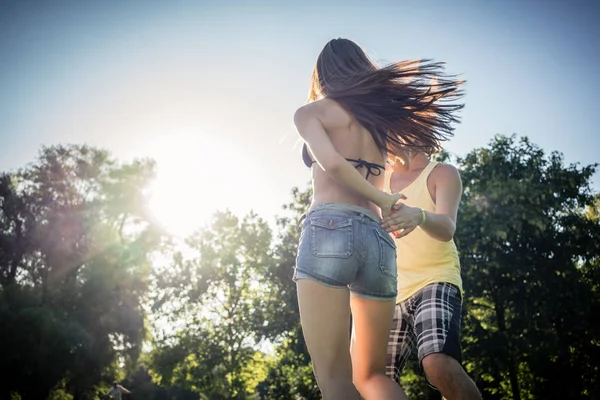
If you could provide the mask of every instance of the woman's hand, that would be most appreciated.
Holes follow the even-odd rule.
[[[420,208],[415,207],[411,207],[401,203],[399,203],[394,205],[392,213],[385,215],[381,223],[382,228],[389,233],[391,233],[398,239],[407,235],[413,231],[418,226],[424,222],[423,213]]]
[[[401,193],[396,193],[392,194],[386,194],[385,201],[378,205],[381,209],[384,220],[390,216],[395,211],[395,207],[399,204],[397,204],[399,200],[405,200],[406,196]]]

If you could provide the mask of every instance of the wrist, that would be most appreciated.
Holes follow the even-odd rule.
[[[384,210],[390,209],[393,205],[392,201],[393,201],[392,195],[389,194],[381,191],[380,190],[374,202],[381,210],[386,209]]]
[[[421,227],[426,221],[427,219],[427,215],[425,210],[419,207],[416,207],[418,221],[417,226]]]

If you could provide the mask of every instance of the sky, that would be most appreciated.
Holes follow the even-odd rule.
[[[0,0],[0,171],[13,170],[33,161],[42,145],[84,143],[110,150],[117,159],[152,158],[158,162],[158,176],[153,188],[153,209],[165,223],[183,235],[202,222],[216,209],[229,209],[240,215],[252,210],[269,220],[282,213],[281,206],[291,200],[291,187],[306,187],[311,175],[301,160],[298,138],[292,123],[293,112],[306,101],[309,79],[320,49],[332,38],[345,37],[356,41],[379,63],[429,57],[447,63],[447,70],[467,80],[464,112],[453,138],[444,148],[459,156],[488,143],[496,133],[525,135],[547,152],[561,151],[566,162],[586,165],[600,161],[599,108],[600,79],[597,72],[600,59],[600,3],[592,1],[397,1],[162,1],[62,1]],[[600,173],[594,176],[593,187],[600,191]]]

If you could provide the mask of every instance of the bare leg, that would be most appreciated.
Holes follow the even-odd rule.
[[[445,399],[450,400],[481,400],[482,397],[474,383],[461,366],[454,358],[442,353],[434,353],[423,358],[422,365],[429,382],[438,389]]]
[[[297,280],[297,287],[300,315],[303,333],[311,357],[316,378],[324,399],[329,400],[361,400],[360,396],[352,381],[352,367],[349,350],[350,344],[348,332],[350,323],[349,292],[347,288],[331,288],[307,279]]]
[[[355,385],[365,400],[403,400],[407,398],[400,386],[385,374],[388,341],[395,307],[395,300],[387,301],[370,300],[352,296],[351,304],[353,319],[352,354],[353,376]]]

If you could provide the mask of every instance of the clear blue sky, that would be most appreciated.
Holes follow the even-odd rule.
[[[173,174],[180,170],[190,185],[217,187],[216,199],[201,206],[227,208],[241,213],[250,208],[269,218],[289,199],[290,188],[307,184],[310,175],[301,161],[291,118],[295,109],[305,102],[310,74],[318,53],[327,40],[342,35],[362,45],[377,62],[427,57],[446,62],[449,72],[462,74],[468,80],[463,119],[447,149],[460,155],[487,143],[495,133],[526,135],[546,151],[563,151],[566,161],[588,164],[600,161],[599,114],[600,6],[594,1],[338,1],[238,1],[40,1],[0,0],[0,170],[14,169],[34,159],[41,144],[86,143],[106,148],[120,158],[151,157],[158,159],[159,167]],[[199,193],[182,190],[173,196],[192,197]],[[600,188],[600,174],[595,174],[593,187]]]

